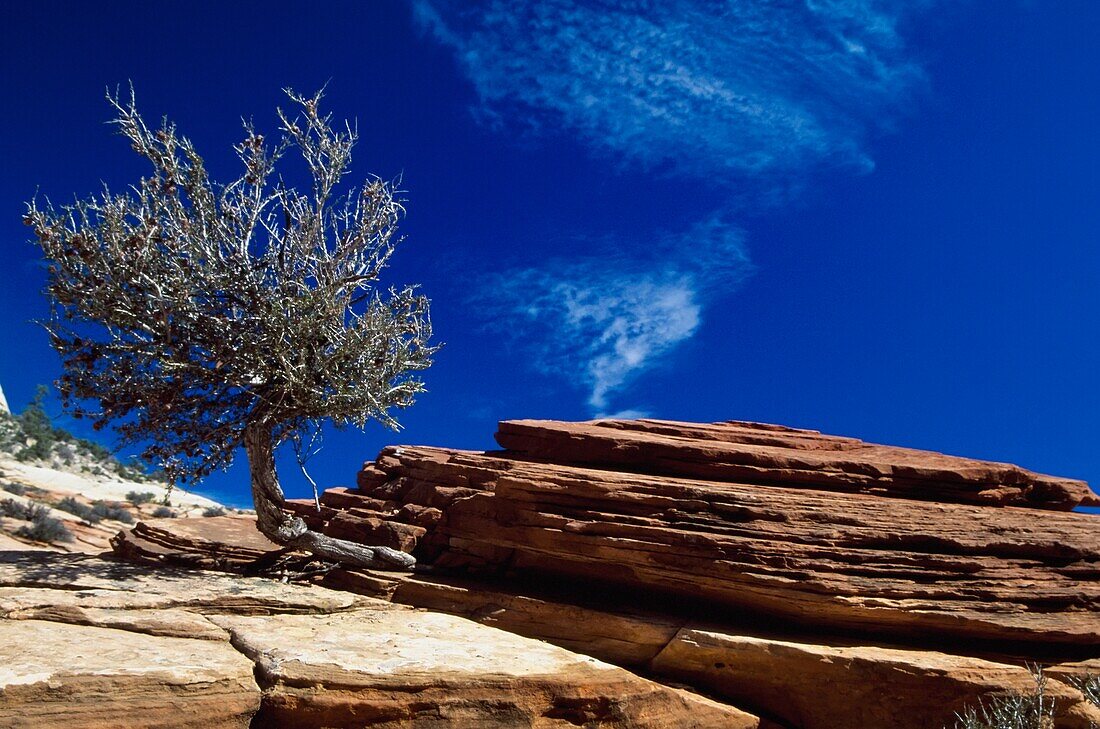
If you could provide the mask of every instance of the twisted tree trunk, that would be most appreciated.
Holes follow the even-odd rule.
[[[274,459],[273,425],[264,421],[249,423],[244,432],[244,443],[250,466],[252,495],[257,514],[257,526],[260,532],[277,544],[311,553],[321,558],[351,565],[377,569],[410,570],[415,564],[415,558],[411,555],[388,547],[363,545],[334,538],[309,530],[304,521],[284,511],[285,497],[278,480]]]

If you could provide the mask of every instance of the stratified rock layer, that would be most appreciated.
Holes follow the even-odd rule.
[[[496,440],[510,452],[561,464],[606,466],[640,472],[717,481],[731,481],[883,495],[922,500],[1067,510],[1096,499],[1085,482],[1039,474],[1008,464],[955,457],[933,452],[867,443],[855,438],[824,435],[817,431],[738,421],[701,424],[642,419],[638,420],[600,420],[584,423],[530,420],[500,422]]]
[[[685,681],[746,705],[765,708],[771,716],[799,729],[835,729],[839,727],[945,727],[953,716],[979,701],[1011,693],[1029,693],[1035,690],[1035,679],[1026,668],[965,656],[950,655],[941,652],[904,650],[869,646],[828,646],[726,634],[718,631],[683,629],[651,663],[651,669],[658,674]],[[1064,682],[1048,681],[1045,692],[1056,708],[1056,727],[1084,729],[1100,725],[1100,709],[1086,701],[1080,692]]]
[[[785,428],[742,423],[685,424],[657,421],[570,423],[517,421],[501,423],[498,441],[509,450],[488,453],[417,447],[390,447],[363,467],[356,488],[329,488],[319,502],[293,501],[287,506],[326,534],[410,551],[419,558],[421,573],[409,575],[335,569],[323,584],[404,604],[450,613],[699,688],[765,718],[762,725],[794,729],[890,727],[905,729],[951,726],[956,711],[1005,693],[1031,689],[1030,663],[1050,665],[1049,695],[1057,699],[1057,729],[1083,729],[1100,720],[1097,708],[1068,682],[1100,661],[1100,532],[1096,515],[1065,511],[1095,500],[1083,482],[1031,473],[1015,466],[962,459]],[[263,559],[262,545],[217,545],[234,531],[211,525],[221,536],[208,538],[162,521],[118,535],[116,550],[153,563],[184,563],[196,558],[226,569],[248,570],[249,559]]]
[[[415,550],[422,560],[441,566],[544,572],[711,600],[723,606],[811,626],[937,639],[950,637],[1079,646],[1100,644],[1100,538],[1093,515],[978,506],[758,485],[708,482],[515,460],[500,455],[406,447],[388,449],[361,474],[360,493],[336,492],[340,502],[361,498],[364,506],[343,508],[342,519],[411,519],[431,509],[439,514]]]
[[[272,694],[257,717],[258,725],[268,727],[330,726],[535,727],[602,726],[755,729],[760,722],[755,717],[703,698],[648,682],[601,662],[448,615],[407,611],[380,602],[375,608],[319,618],[312,616],[280,616],[277,620],[249,617],[214,617],[215,622],[232,632],[234,643],[257,662],[262,683],[272,687]]]
[[[85,556],[30,552],[0,552],[0,727],[137,727],[399,727],[568,727],[586,723],[608,727],[682,727],[756,729],[760,720],[738,709],[644,679],[600,661],[455,617],[423,612],[346,592],[211,572],[146,567]],[[182,539],[191,546],[204,541],[190,534]]]

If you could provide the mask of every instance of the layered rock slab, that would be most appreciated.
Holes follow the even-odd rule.
[[[483,727],[563,727],[571,726],[756,728],[760,723],[755,717],[728,706],[644,680],[596,660],[447,615],[402,610],[384,604],[378,608],[331,615],[320,621],[313,616],[281,616],[276,622],[258,618],[219,616],[214,621],[231,632],[234,644],[257,662],[261,682],[270,689],[257,720],[262,726]]]
[[[923,502],[863,494],[692,480],[516,460],[505,456],[428,448],[388,448],[362,471],[358,493],[340,492],[342,501],[356,497],[383,504],[374,517],[399,521],[432,508],[439,514],[413,550],[423,561],[442,567],[545,573],[711,600],[717,604],[810,626],[940,640],[948,637],[1032,644],[1033,648],[1100,646],[1100,532],[1095,515],[1026,509]]]
[[[933,651],[914,651],[863,645],[844,646],[816,645],[729,634],[714,630],[684,629],[652,660],[651,669],[660,675],[685,681],[801,729],[863,729],[867,727],[890,727],[894,729],[920,729],[953,726],[955,716],[967,707],[1012,693],[1031,694],[1035,689],[1034,677],[1024,667]],[[1047,678],[1046,695],[1055,705],[1054,729],[1087,729],[1100,725],[1100,710],[1069,684]]]
[[[689,684],[742,708],[779,722],[775,726],[841,729],[874,726],[914,729],[954,725],[954,712],[1014,691],[1029,692],[1034,683],[1022,660],[1006,654],[987,658],[856,642],[837,642],[837,637],[807,632],[783,637],[761,625],[739,624],[736,615],[716,616],[704,617],[642,611],[629,599],[617,602],[604,595],[602,609],[570,603],[544,585],[539,593],[529,592],[531,585],[508,580],[489,582],[436,575],[412,575],[351,570],[331,572],[325,583],[406,604],[459,615],[529,637],[535,637],[621,665],[634,666],[659,679]],[[1100,722],[1100,713],[1071,684],[1071,677],[1100,673],[1095,660],[1048,667],[1047,695],[1057,700],[1056,729],[1085,729],[1091,720]],[[191,540],[183,537],[180,548],[185,549]],[[961,647],[946,641],[945,650]]]
[[[38,620],[0,620],[0,726],[33,728],[136,727],[247,727],[260,704],[261,693],[253,677],[253,662],[223,641],[142,635],[126,631]]]
[[[410,727],[575,726],[577,719],[608,727],[758,727],[758,719],[734,708],[640,678],[620,668],[458,618],[420,611],[346,592],[220,573],[148,567],[85,556],[29,552],[0,554],[0,726],[139,727],[243,726]],[[180,540],[194,547],[196,534],[186,534]]]
[[[825,435],[817,431],[738,421],[704,424],[645,419],[633,420],[606,419],[580,423],[536,420],[501,421],[495,439],[511,453],[554,463],[618,468],[639,472],[716,481],[731,481],[884,495],[934,501],[1069,510],[1079,505],[1100,503],[1085,482],[1040,474],[1009,464],[956,457],[934,452],[868,443],[855,438]]]

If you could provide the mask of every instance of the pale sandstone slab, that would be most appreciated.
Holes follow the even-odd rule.
[[[253,663],[226,642],[152,636],[112,629],[35,620],[0,620],[0,726],[36,728],[173,727],[246,727],[260,703],[261,693],[253,677]]]
[[[448,615],[416,611],[380,603],[377,608],[326,616],[280,616],[268,618],[217,616],[212,619],[232,633],[233,644],[255,660],[268,694],[257,720],[265,726],[490,727],[563,727],[589,724],[610,727],[758,727],[758,719],[736,709],[654,683],[597,660]]]
[[[975,658],[930,651],[916,651],[867,646],[824,646],[726,634],[713,631],[685,629],[652,661],[651,668],[660,675],[685,681],[800,729],[864,729],[868,727],[889,727],[893,729],[923,729],[953,726],[955,713],[999,694],[1034,691],[1034,679],[1025,668]],[[1056,680],[1048,680],[1047,693],[1056,702],[1056,729],[1089,729],[1091,721],[1100,723],[1100,709],[1088,703],[1075,688]]]
[[[363,598],[352,594],[297,585],[284,585],[267,579],[247,578],[216,572],[165,568],[153,570],[143,566],[86,555],[62,555],[45,552],[0,552],[0,612],[57,606],[134,609],[185,608],[202,612],[264,613],[277,612],[334,612],[355,607]]]

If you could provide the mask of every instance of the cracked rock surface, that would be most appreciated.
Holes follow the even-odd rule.
[[[599,660],[452,616],[422,611],[351,593],[206,571],[146,567],[92,556],[38,552],[4,552],[0,554],[0,726],[25,727],[377,727],[549,727],[587,725],[613,727],[759,727],[755,716],[682,690],[657,684]]]

